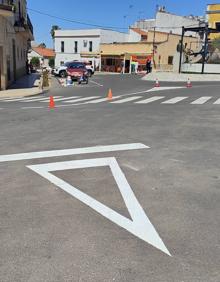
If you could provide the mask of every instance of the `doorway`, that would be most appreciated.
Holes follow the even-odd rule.
[[[125,73],[130,73],[130,60],[125,60]]]

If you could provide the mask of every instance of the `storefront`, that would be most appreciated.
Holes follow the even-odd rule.
[[[125,43],[102,44],[100,48],[101,64],[101,70],[108,72],[116,72],[131,73],[131,68],[132,62],[138,62],[138,70],[143,72],[146,68],[146,63],[148,59],[152,57],[152,50],[153,46],[152,43],[140,42],[133,42],[131,43],[127,42]]]
[[[105,55],[101,55],[101,70],[105,72],[118,72],[118,73],[122,72],[127,73],[131,73],[131,66],[132,62],[138,62],[138,70],[139,72],[147,70],[146,69],[146,64],[147,60],[152,58],[152,55],[147,53],[141,54],[130,54],[126,53],[126,54],[115,55],[111,54]]]
[[[101,56],[101,71],[110,72],[122,72],[122,70],[124,62],[124,55],[114,55],[108,54],[110,55],[105,55]]]

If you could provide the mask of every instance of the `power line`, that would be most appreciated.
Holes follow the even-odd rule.
[[[96,24],[91,24],[87,22],[85,22],[69,19],[57,16],[42,12],[42,11],[35,10],[30,8],[28,8],[28,10],[42,15],[47,16],[52,18],[57,19],[68,22],[84,25],[86,26],[90,26],[98,28],[109,29],[128,30],[127,29],[127,28],[111,26],[100,25]]]
[[[93,27],[106,29],[119,30],[127,30],[127,28],[123,27],[109,26],[94,24],[86,22],[84,22],[76,20],[69,19],[57,16],[40,11],[29,8],[28,9],[28,10],[51,18],[57,19],[68,22],[79,24],[87,26],[91,26]],[[179,29],[183,27],[181,26],[177,27],[177,26],[168,27],[164,27],[154,26],[149,28],[168,29]],[[195,24],[191,25],[185,26],[186,28],[189,27],[195,27],[196,25]]]

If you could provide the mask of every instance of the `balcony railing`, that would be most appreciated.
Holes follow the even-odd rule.
[[[0,15],[6,16],[10,16],[13,11],[14,13],[14,1],[12,0],[0,0]]]

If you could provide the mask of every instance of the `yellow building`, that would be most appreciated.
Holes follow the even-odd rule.
[[[209,4],[207,7],[207,15],[209,26],[209,28],[217,29],[220,30],[220,3],[218,4]],[[214,34],[210,34],[210,39],[214,39],[215,38],[220,37],[220,36],[217,32],[216,34],[212,33]]]
[[[181,38],[181,35],[172,34],[164,32],[152,31],[148,31],[146,36],[146,40],[139,42],[129,42],[121,43],[105,44],[101,44],[100,48],[101,64],[101,70],[109,72],[122,72],[122,66],[125,66],[125,72],[127,73],[131,71],[131,62],[138,62],[139,66],[139,71],[145,70],[146,63],[149,57],[151,59],[153,67],[158,70],[173,70],[174,61],[174,57],[177,52],[177,46]],[[184,45],[191,50],[198,51],[199,47],[199,42],[198,38],[189,36],[184,36]]]

